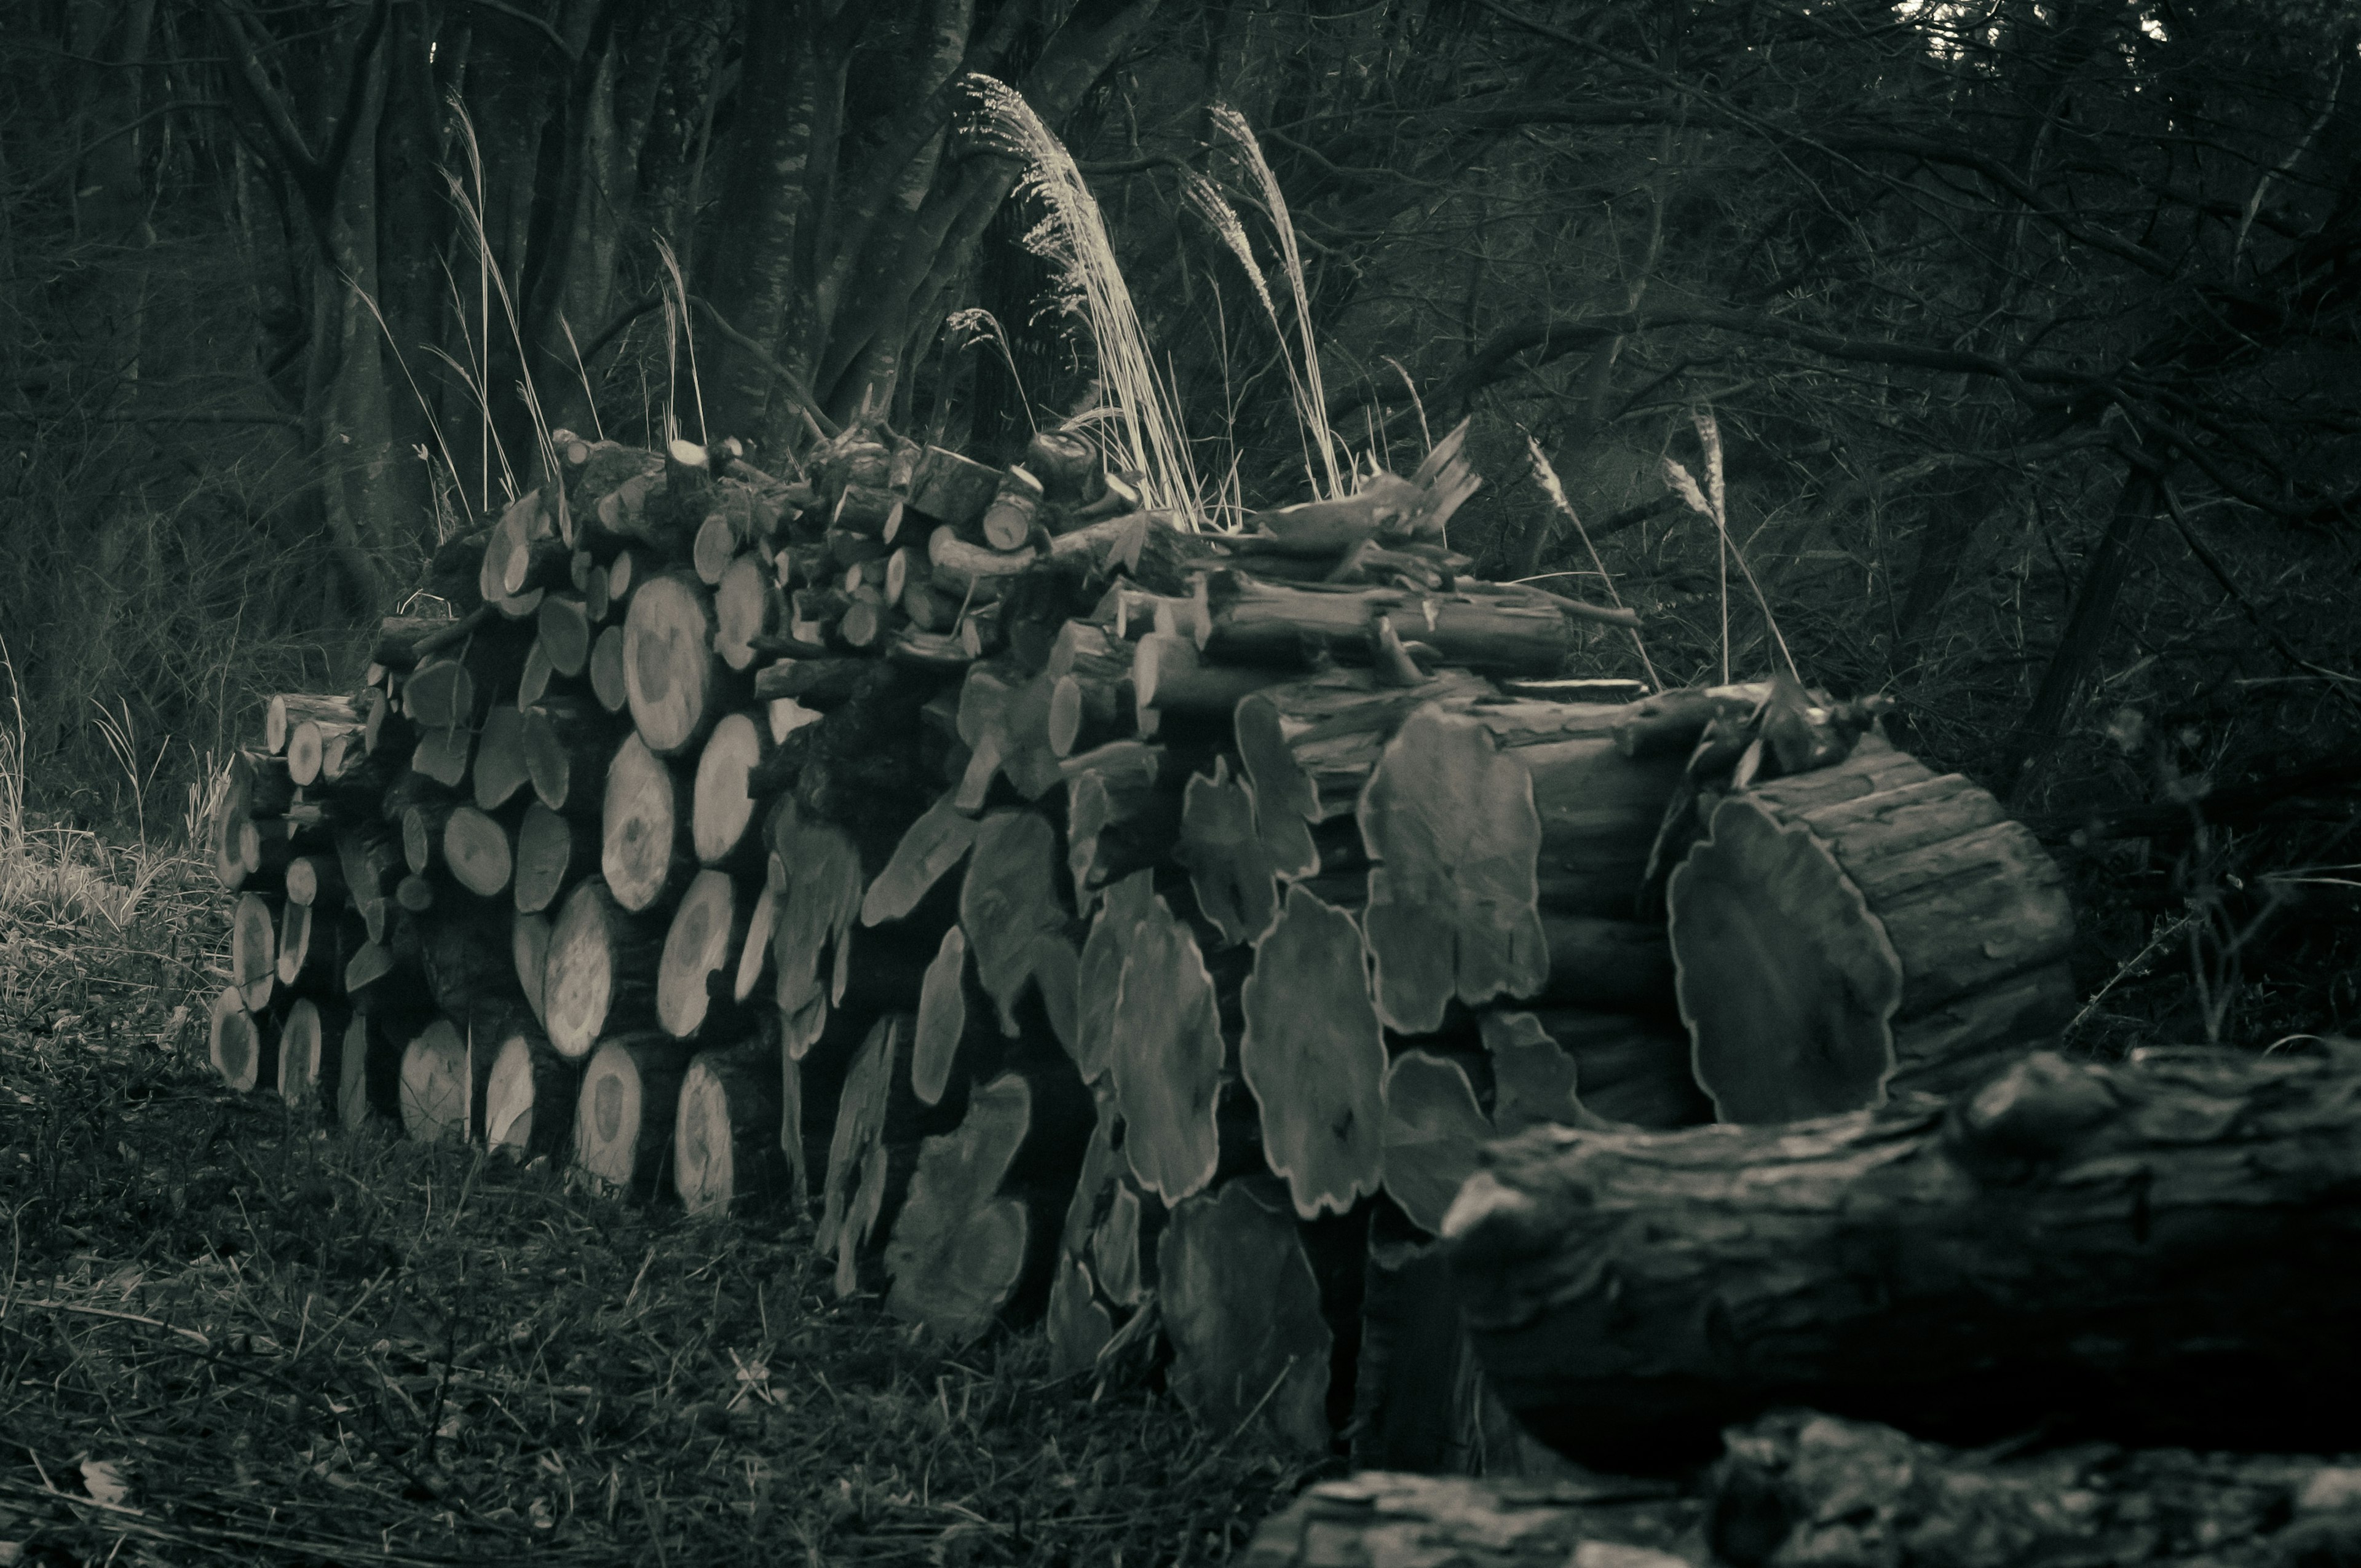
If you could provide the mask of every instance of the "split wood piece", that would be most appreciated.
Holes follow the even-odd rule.
[[[846,1070],[828,1151],[821,1215],[814,1245],[824,1255],[835,1255],[834,1287],[840,1297],[861,1289],[875,1256],[904,1201],[922,1138],[955,1125],[958,1107],[927,1108],[916,1101],[909,1089],[911,1022],[906,1014],[880,1016],[856,1049]]]
[[[289,831],[291,819],[247,819],[237,825],[237,855],[243,872],[241,884],[247,894],[276,897],[283,895],[284,871],[295,856]]]
[[[327,1109],[325,1096],[332,1081],[335,1053],[341,1049],[341,1038],[353,1015],[350,1007],[336,997],[304,997],[295,999],[280,1031],[276,1086],[280,1100],[291,1106],[317,1113]]]
[[[758,554],[736,556],[725,568],[714,591],[715,650],[729,670],[744,672],[757,663],[756,641],[774,637],[785,631],[788,607],[771,564]]]
[[[1075,1376],[1093,1368],[1115,1332],[1115,1323],[1109,1309],[1096,1299],[1095,1284],[1086,1260],[1060,1248],[1054,1256],[1052,1277],[1044,1313],[1044,1328],[1053,1377]]]
[[[790,799],[773,815],[770,836],[774,854],[790,872],[774,926],[775,998],[781,1013],[786,1053],[799,1059],[822,1035],[830,1005],[842,1000],[851,976],[852,935],[865,888],[858,850],[850,836],[831,823],[807,820]]]
[[[1231,777],[1227,757],[1220,757],[1212,773],[1193,775],[1187,784],[1175,860],[1189,870],[1199,909],[1230,945],[1252,944],[1266,936],[1279,917],[1281,866],[1261,827],[1262,812],[1254,788],[1243,778]],[[1294,877],[1318,871],[1318,859],[1305,824],[1295,814],[1281,812],[1273,835],[1297,861],[1285,869]]]
[[[339,926],[335,910],[289,902],[282,907],[273,970],[278,985],[293,991],[322,992],[333,989],[341,971],[344,958],[339,949]]]
[[[648,580],[653,571],[648,556],[626,548],[619,552],[607,562],[609,614],[611,619],[618,610],[625,609],[637,588]]]
[[[1203,1190],[1216,1174],[1220,1155],[1218,1114],[1224,1052],[1213,983],[1193,935],[1161,896],[1152,894],[1126,938],[1109,923],[1123,951],[1112,1016],[1113,1047],[1107,1058],[1126,1134],[1126,1158],[1139,1183],[1170,1206]],[[1103,923],[1115,912],[1112,896]],[[1091,984],[1085,981],[1086,1020]]]
[[[307,718],[294,725],[287,747],[290,778],[300,786],[335,783],[346,775],[353,762],[364,754],[365,721]]]
[[[405,1131],[412,1139],[422,1142],[468,1141],[477,1097],[476,1073],[465,1033],[447,1018],[435,1018],[406,1044],[401,1071],[401,1113]]]
[[[996,552],[1009,552],[1023,548],[1032,532],[1044,494],[1043,481],[1021,465],[1006,469],[996,487],[994,498],[977,524],[985,544]]]
[[[590,1055],[577,1095],[573,1146],[576,1166],[598,1181],[644,1199],[668,1181],[678,1098],[694,1047],[656,1035],[610,1035]]]
[[[495,703],[488,713],[477,740],[472,770],[473,798],[477,806],[485,811],[498,810],[524,788],[532,779],[525,741],[526,714],[511,703]]]
[[[412,873],[423,875],[441,864],[443,834],[457,803],[445,794],[418,796],[402,808],[397,820],[401,836],[404,862]]]
[[[1093,1127],[1085,1147],[1060,1231],[1056,1271],[1051,1281],[1045,1324],[1054,1376],[1072,1376],[1091,1367],[1115,1331],[1115,1319],[1108,1306],[1099,1301],[1088,1259],[1093,1234],[1112,1201],[1123,1162],[1116,1142],[1120,1125],[1111,1094],[1095,1092]]]
[[[340,855],[315,854],[293,857],[285,874],[285,894],[289,903],[308,907],[324,905],[333,909],[342,902],[346,889]],[[355,830],[342,828],[337,833],[340,850],[345,839]]]
[[[926,970],[915,1017],[911,1067],[913,1092],[920,1102],[930,1106],[941,1102],[961,1043],[968,1036],[970,1015],[965,991],[969,944],[962,927],[955,924],[946,928],[937,953]]]
[[[1383,1189],[1422,1232],[1439,1233],[1454,1198],[1478,1165],[1481,1149],[1493,1134],[1468,1072],[1469,1058],[1417,1048],[1400,1053],[1388,1067],[1383,1086]]]
[[[596,628],[607,622],[615,608],[609,568],[597,563],[587,552],[577,552],[577,561],[580,573],[578,584],[585,615],[590,628]]]
[[[1061,862],[1055,828],[1039,812],[1005,810],[989,813],[978,824],[969,868],[961,886],[959,916],[980,982],[997,1008],[1003,1034],[1013,1037],[1019,1031],[1014,1008],[1034,971],[1041,938],[1061,933],[1067,918],[1060,890]]]
[[[1495,1012],[1483,1014],[1479,1030],[1492,1069],[1494,1087],[1491,1123],[1496,1135],[1507,1136],[1543,1124],[1587,1126],[1614,1124],[1662,1131],[1702,1124],[1714,1119],[1712,1104],[1696,1086],[1686,1036],[1676,1028],[1620,1014],[1556,1008],[1543,1013]]]
[[[253,819],[277,817],[285,812],[297,793],[283,759],[257,752],[239,752],[233,758],[207,822],[207,855],[217,881],[224,888],[234,890],[245,884],[250,873],[241,845]]]
[[[706,1031],[709,1025],[733,1023],[736,1009],[726,1003],[718,1019],[713,1012],[715,992],[727,984],[721,978],[738,963],[744,944],[752,902],[724,871],[705,870],[694,876],[672,916],[657,970],[656,1003],[658,1025],[675,1038],[687,1038]]]
[[[597,870],[601,845],[598,828],[578,818],[561,815],[536,800],[526,805],[517,836],[511,890],[513,906],[522,915],[546,911],[570,883]]]
[[[558,1056],[537,1032],[511,1030],[496,1044],[484,1091],[483,1125],[486,1147],[525,1163],[539,1158],[561,1159],[568,1146],[575,1124],[582,1071],[580,1066]]]
[[[602,805],[600,871],[616,903],[629,913],[643,913],[678,895],[697,869],[692,836],[693,795],[688,782],[636,733],[627,736],[609,766]]]
[[[774,748],[765,727],[747,713],[733,713],[721,718],[700,751],[692,794],[691,822],[692,850],[700,865],[740,871],[758,869],[768,851],[756,827],[757,802],[749,784]]]
[[[456,882],[478,896],[491,898],[508,890],[514,872],[516,850],[511,827],[471,805],[456,806],[445,823],[442,838],[442,860]]]
[[[466,728],[424,729],[411,755],[411,767],[420,774],[450,788],[456,789],[466,781],[475,734]]]
[[[475,678],[466,663],[456,656],[445,655],[421,664],[406,680],[402,692],[403,713],[421,731],[468,728],[474,723],[479,710]]]
[[[1321,1290],[1281,1182],[1266,1176],[1239,1179],[1176,1206],[1159,1246],[1159,1310],[1173,1352],[1169,1381],[1175,1397],[1208,1429],[1229,1432],[1257,1421],[1286,1445],[1311,1453],[1325,1453],[1333,1436],[1327,1409],[1334,1334],[1322,1310]]]
[[[226,1087],[247,1092],[276,1077],[276,1036],[246,1006],[241,988],[232,984],[215,995],[209,1009],[208,1058]]]
[[[963,529],[976,526],[996,494],[1001,477],[999,471],[943,447],[928,445],[923,451],[910,477],[908,490],[908,507],[936,522]]]
[[[1034,546],[1025,545],[1005,552],[970,543],[947,525],[937,529],[928,541],[931,587],[964,604],[978,605],[996,601],[1016,577],[1035,566],[1040,554]]]
[[[1216,571],[1208,576],[1210,623],[1199,644],[1211,658],[1226,663],[1303,667],[1325,658],[1345,663],[1367,664],[1371,657],[1369,630],[1373,619],[1389,617],[1451,664],[1509,674],[1555,675],[1583,644],[1564,603],[1522,602],[1466,593],[1417,593],[1391,587],[1322,588],[1264,584],[1235,571]]]
[[[231,983],[239,992],[248,1012],[260,1013],[269,1004],[276,981],[276,919],[272,904],[258,894],[242,894],[233,907],[231,921]]]
[[[1282,912],[1257,948],[1253,970],[1240,990],[1244,1028],[1239,1051],[1240,1071],[1259,1109],[1263,1148],[1271,1169],[1285,1179],[1297,1213],[1308,1220],[1325,1211],[1345,1214],[1362,1196],[1378,1191],[1384,1168],[1386,1052],[1383,1033],[1372,999],[1360,931],[1352,917],[1299,886],[1289,888]]]
[[[273,695],[267,705],[264,727],[264,751],[274,755],[288,751],[295,729],[306,721],[324,721],[350,726],[358,725],[364,718],[358,700],[348,696],[297,693]],[[301,778],[298,783],[311,782]]]
[[[601,878],[592,877],[575,888],[562,905],[549,942],[543,997],[544,1018],[551,1045],[568,1059],[581,1059],[605,1036],[649,1028],[654,1022],[654,979],[662,946],[662,931],[620,909]]]
[[[674,1142],[674,1180],[676,1192],[691,1215],[739,1212],[771,1202],[787,1192],[790,1181],[780,1145],[780,1052],[766,1040],[753,1040],[726,1048],[699,1051],[687,1069],[678,1099]]]
[[[1156,1245],[1169,1213],[1162,1205],[1141,1191],[1129,1177],[1119,1172],[1110,1191],[1106,1208],[1091,1231],[1089,1260],[1102,1296],[1115,1307],[1126,1310],[1141,1307],[1156,1286]]]
[[[1955,773],[1832,801],[1846,779],[1881,767],[1874,755],[1730,795],[1714,809],[1708,837],[1673,873],[1668,888],[1681,1013],[1697,1045],[1697,1075],[1727,1122],[1775,1122],[1872,1106],[1891,1089],[1949,1090],[1990,1067],[1995,1055],[2050,1040],[2072,1014],[2075,997],[2066,962],[2073,921],[2061,874],[2027,828],[2008,819],[1995,797]]]
[[[1073,1057],[1085,1081],[1095,1082],[1112,1068],[1120,1038],[1123,967],[1132,949],[1138,927],[1157,915],[1153,869],[1143,868],[1109,885],[1083,945],[1078,963],[1079,1019]]]
[[[1497,1389],[1535,1432],[1572,1457],[1631,1465],[1710,1453],[1718,1431],[1775,1406],[1806,1405],[1839,1415],[1905,1421],[1916,1435],[1972,1444],[2066,1418],[2060,1431],[2130,1443],[2338,1452],[2350,1441],[2338,1414],[2361,1389],[2361,1370],[2334,1281],[2361,1226],[2361,1155],[2349,1133],[2361,1111],[2361,1054],[2341,1042],[2310,1058],[2202,1049],[2146,1050],[2114,1068],[2037,1052],[1949,1102],[1919,1098],[1805,1124],[1658,1134],[1542,1129],[1494,1146],[1445,1223],[1466,1318]]]
[[[629,705],[629,687],[625,673],[626,652],[629,641],[622,623],[611,623],[603,628],[594,642],[588,666],[588,677],[594,698],[609,714],[621,714]]]
[[[1318,1483],[1259,1525],[1243,1553],[1233,1560],[1238,1568],[1389,1568],[1395,1563],[1447,1564],[1452,1568],[1676,1568],[1698,1561],[1692,1542],[1707,1503],[1679,1496],[1669,1483],[1555,1474],[1533,1480],[1370,1469],[1344,1479]],[[1983,1561],[2025,1563],[2053,1560],[2040,1552],[1998,1554]],[[2054,1560],[2097,1563],[2115,1560],[2065,1552]],[[1846,1561],[1835,1554],[1795,1561]],[[1759,1563],[1766,1559],[1740,1557],[1728,1561]]]
[[[397,833],[378,823],[357,822],[340,826],[335,832],[336,880],[344,894],[364,908],[369,900],[381,899],[403,865],[403,851]],[[315,901],[325,894],[326,883],[316,880]]]
[[[732,970],[731,1002],[741,1008],[752,999],[770,971],[776,915],[786,875],[774,856],[769,858],[764,880],[749,913],[745,934]]]
[[[554,925],[547,915],[537,912],[519,912],[513,918],[511,930],[511,957],[521,992],[533,1016],[546,1033],[546,984],[549,951],[554,937]]]
[[[366,942],[346,959],[343,980],[344,992],[357,1010],[391,1016],[432,1004],[421,969],[420,943],[407,916],[397,911],[398,919],[388,923],[385,940]]]
[[[397,708],[387,689],[373,687],[365,697],[362,744],[364,754],[371,757],[390,753],[405,757],[414,747],[417,735],[416,725]]]
[[[1066,1062],[1060,1060],[1003,1073],[972,1091],[958,1129],[926,1140],[885,1250],[884,1266],[892,1283],[885,1305],[894,1315],[920,1324],[951,1345],[972,1343],[998,1322],[1017,1324],[1038,1316],[1046,1300],[1057,1238],[1056,1220],[1071,1196],[1092,1120],[1087,1092]]]
[[[569,677],[579,676],[588,665],[591,641],[591,619],[582,599],[553,594],[544,599],[536,613],[536,642],[549,666],[557,674]]]
[[[1415,1035],[1437,1029],[1454,999],[1473,1007],[1499,995],[1534,995],[1547,983],[1549,954],[1538,907],[1535,868],[1542,838],[1530,775],[1512,755],[1504,755],[1479,720],[1429,707],[1410,715],[1386,747],[1360,802],[1356,817],[1372,860],[1364,928],[1374,966],[1378,1008],[1389,1027]]]
[[[1268,685],[1243,696],[1223,713],[1234,720],[1236,744],[1259,801],[1268,802],[1275,850],[1294,850],[1297,863],[1303,859],[1301,845],[1279,839],[1285,819],[1298,817],[1310,825],[1350,815],[1388,743],[1411,712],[1438,700],[1458,706],[1474,705],[1493,693],[1489,683],[1465,671],[1443,671],[1413,690],[1380,687],[1367,670],[1336,670]]]
[[[618,747],[616,725],[605,714],[576,696],[550,696],[522,714],[522,747],[526,773],[541,803],[550,808],[577,817],[596,817],[601,806],[598,785]]]
[[[659,756],[679,757],[701,742],[729,705],[735,683],[714,650],[715,620],[710,593],[691,573],[675,570],[656,576],[634,593],[624,624],[623,674],[632,721],[645,745]]]
[[[399,1014],[353,1012],[337,1040],[332,1108],[338,1125],[346,1131],[357,1131],[374,1120],[391,1120],[399,1115],[401,1058],[408,1040],[418,1026]]]
[[[1182,781],[1192,774],[1187,759],[1176,751],[1137,740],[1117,740],[1069,759],[1062,768],[1067,781],[1068,867],[1077,910],[1087,914],[1102,888],[1142,868],[1163,863],[1171,857],[1180,836],[1185,797]]]
[[[890,861],[865,890],[861,911],[861,923],[867,927],[905,918],[923,902],[935,886],[964,860],[976,839],[979,826],[972,817],[958,810],[953,797],[945,795],[911,824],[897,844]]]

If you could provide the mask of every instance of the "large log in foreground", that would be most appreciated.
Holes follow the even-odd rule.
[[[1915,1097],[1882,1109],[1762,1129],[1721,1125],[1663,1134],[1544,1126],[1490,1147],[1444,1222],[1466,1319],[1499,1395],[1538,1436],[1578,1461],[1626,1469],[1709,1455],[1720,1427],[1789,1403],[1893,1422],[1921,1436],[1977,1442],[2048,1425],[2120,1441],[2326,1452],[2355,1442],[2350,1412],[2361,1394],[2361,1346],[2350,1331],[2354,1248],[2361,1236],[2361,1047],[2340,1041],[2312,1059],[2195,1049],[2151,1050],[2115,1069],[2037,1052],[1950,1102]]]
[[[2348,1563],[2361,1542],[2361,1470],[2312,1457],[2124,1451],[2092,1443],[2000,1455],[1948,1450],[1879,1425],[1795,1410],[1725,1433],[1726,1453],[1694,1489],[1576,1473],[1538,1480],[1489,1480],[1373,1471],[1320,1484],[1260,1526],[1239,1563],[1245,1568],[1675,1568],[1708,1563],[1745,1568],[1982,1568],[2039,1563],[2117,1568],[2136,1564],[2295,1565]]]

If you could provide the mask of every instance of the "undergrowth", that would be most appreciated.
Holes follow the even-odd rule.
[[[1247,1433],[1208,1433],[1144,1385],[1051,1378],[1038,1332],[951,1354],[887,1317],[873,1299],[837,1301],[803,1219],[706,1221],[570,1190],[564,1176],[459,1147],[329,1134],[272,1098],[225,1092],[203,1062],[203,998],[221,981],[222,899],[176,860],[124,927],[0,905],[0,1563],[400,1563],[519,1560],[574,1563],[1159,1564],[1222,1562],[1307,1473]]]

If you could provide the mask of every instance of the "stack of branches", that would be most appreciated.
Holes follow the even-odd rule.
[[[1630,616],[1469,576],[1443,528],[1477,483],[1455,431],[1420,466],[1214,534],[1138,506],[1139,486],[1074,432],[1049,432],[1006,470],[858,424],[774,477],[730,442],[651,453],[555,433],[545,484],[437,556],[431,586],[456,615],[386,620],[359,696],[280,697],[213,822],[216,869],[237,897],[233,981],[214,1008],[214,1057],[225,1079],[334,1115],[574,1163],[605,1183],[708,1209],[808,1205],[839,1283],[957,1343],[1038,1321],[1070,1370],[1162,1354],[1178,1397],[1224,1430],[1253,1419],[1314,1450],[1348,1427],[1367,1462],[1392,1462],[1479,1404],[1434,1238],[1487,1139],[1546,1124],[1667,1129],[1880,1101],[1890,1079],[2038,1037],[2052,1023],[2020,995],[2062,950],[2055,875],[1964,780],[1936,780],[1869,731],[1872,716],[1784,684],[1664,694],[1579,672],[1589,638]],[[1827,1017],[1848,1007],[1840,1060],[1819,1049]],[[2003,952],[1994,927],[2037,906]]]

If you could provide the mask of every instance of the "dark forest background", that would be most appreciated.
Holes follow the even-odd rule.
[[[1557,587],[1637,605],[1665,681],[1768,671],[1781,637],[1812,682],[1896,697],[1898,740],[2000,790],[2082,880],[2088,990],[2117,981],[2182,1033],[2259,1037],[2350,1021],[2361,967],[2361,685],[2353,655],[2361,547],[2361,32],[2345,0],[15,0],[0,35],[0,629],[8,659],[12,760],[36,807],[93,827],[203,776],[252,726],[257,693],[349,681],[372,619],[401,603],[433,546],[534,479],[542,425],[648,441],[665,421],[787,454],[861,408],[994,457],[1090,395],[1091,340],[1025,236],[1039,216],[1006,145],[975,126],[967,72],[1014,83],[1080,160],[1215,490],[1251,508],[1310,493],[1285,365],[1297,356],[1190,190],[1208,179],[1245,214],[1251,252],[1284,301],[1279,219],[1212,118],[1225,104],[1250,124],[1286,197],[1330,422],[1349,447],[1405,469],[1463,414],[1488,487],[1453,524],[1491,576],[1567,575]],[[1762,588],[1720,598],[1719,535],[1666,486],[1664,459],[1705,472],[1698,411],[1718,429],[1730,533]],[[1579,532],[1535,482],[1529,436],[1562,478]],[[1629,644],[1599,643],[1600,673],[1637,673]]]

